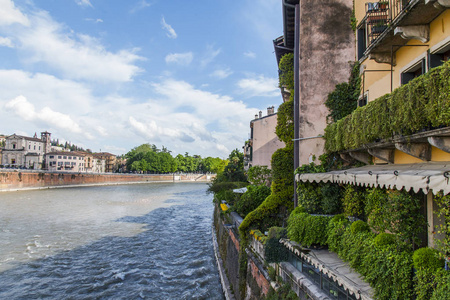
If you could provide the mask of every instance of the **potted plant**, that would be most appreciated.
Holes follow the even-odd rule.
[[[380,1],[379,3],[378,1],[379,8],[382,12],[383,11],[387,10],[389,3],[388,1]]]

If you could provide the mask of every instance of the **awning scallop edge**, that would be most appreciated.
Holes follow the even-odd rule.
[[[356,185],[370,187],[376,187],[401,190],[403,188],[408,191],[412,189],[416,193],[421,190],[425,193],[431,191],[435,194],[442,190],[446,194],[450,193],[450,162],[431,162],[427,163],[394,165],[370,165],[358,168],[320,173],[308,173],[296,175],[296,180],[304,182],[327,182]]]

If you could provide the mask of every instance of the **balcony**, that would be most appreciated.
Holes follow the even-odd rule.
[[[429,25],[433,20],[443,12],[447,8],[440,4],[446,5],[445,0],[382,0],[378,2],[366,3],[366,14],[358,29],[358,40],[360,44],[358,46],[359,58],[366,57],[373,54],[373,58],[382,55],[391,54],[407,43],[409,38],[418,37],[407,34],[405,28],[409,28]],[[426,36],[421,42],[427,42]],[[379,61],[386,63],[389,61]]]

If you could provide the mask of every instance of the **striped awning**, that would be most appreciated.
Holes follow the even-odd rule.
[[[408,191],[412,189],[417,193],[420,189],[425,193],[431,191],[435,194],[442,190],[446,194],[450,193],[450,162],[428,162],[430,163],[407,164],[369,165],[363,167],[345,170],[334,171],[323,173],[308,173],[296,175],[296,180],[304,182],[329,182],[347,184],[370,187],[377,187],[389,189],[396,189],[400,190],[404,188]]]

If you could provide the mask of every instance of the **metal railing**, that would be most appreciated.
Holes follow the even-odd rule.
[[[377,39],[395,20],[408,6],[412,0],[381,0],[377,2],[370,2],[365,4],[366,11],[367,39],[369,45]]]

